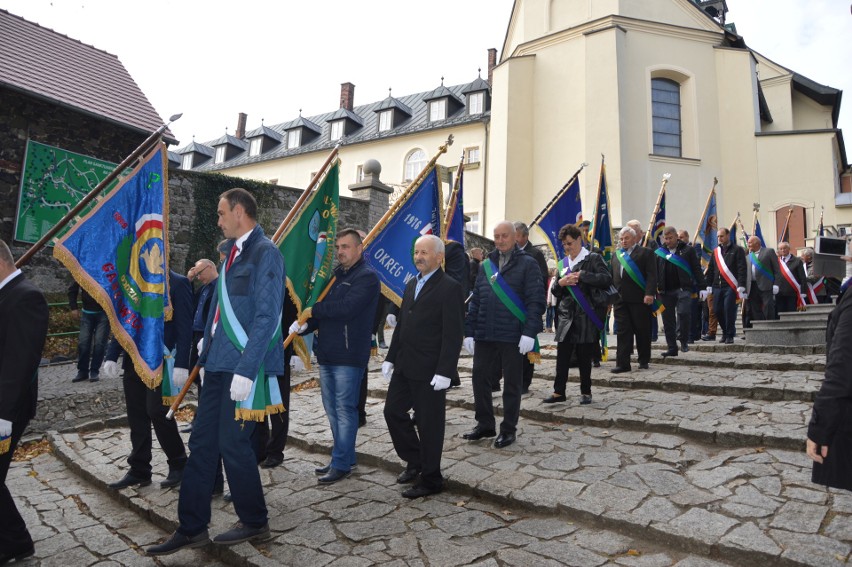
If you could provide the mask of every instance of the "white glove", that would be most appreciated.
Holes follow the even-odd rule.
[[[394,364],[388,361],[384,361],[382,365],[381,371],[383,376],[386,381],[390,382],[393,372],[394,368]]]
[[[204,376],[205,372],[203,367],[200,367],[199,370],[199,377],[201,386],[203,387],[204,383]]]
[[[779,286],[777,285],[773,285],[772,287],[772,291],[773,295],[777,295],[779,292]]]
[[[745,287],[739,287],[738,289],[737,287],[738,297],[741,299],[745,299],[746,297]]]
[[[291,358],[290,365],[293,372],[300,372],[305,370],[305,366],[303,361],[302,361],[301,357],[297,356],[292,356]]]
[[[172,378],[176,388],[182,389],[186,382],[188,378],[188,369],[175,367],[173,370]]]
[[[0,418],[0,437],[10,437],[12,430],[12,422]]]
[[[397,319],[396,315],[392,314],[388,314],[386,318],[386,324],[392,328],[395,328],[397,324]]]
[[[289,329],[289,334],[300,333],[304,332],[307,328],[307,323],[299,324],[298,319],[290,325]]]
[[[247,400],[252,389],[253,381],[241,375],[234,374],[230,390],[230,396],[233,401],[241,402]]]
[[[203,337],[198,341],[197,346],[197,351],[199,354],[203,351],[204,339]]]
[[[699,293],[699,297],[700,301],[705,301],[707,298],[709,294],[708,293],[706,290],[700,290]]]
[[[535,343],[535,339],[534,338],[523,335],[520,340],[518,345],[520,354],[525,355],[531,351],[534,347]]]
[[[466,337],[463,341],[463,348],[471,355],[475,354],[474,353],[475,342],[473,337]]]
[[[117,379],[119,376],[119,371],[120,371],[118,363],[114,361],[106,361],[103,365],[102,372],[107,379]]]
[[[706,289],[706,292],[708,296],[709,296],[713,294],[712,286],[708,286]]]
[[[440,375],[435,374],[430,383],[433,387],[435,391],[447,390],[451,384],[451,379]]]

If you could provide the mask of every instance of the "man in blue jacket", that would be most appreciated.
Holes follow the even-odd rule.
[[[235,420],[235,402],[247,401],[260,368],[268,375],[278,375],[284,372],[283,340],[273,340],[279,327],[283,303],[285,269],[282,255],[257,223],[257,202],[246,189],[236,188],[222,193],[218,205],[219,226],[228,240],[228,256],[220,275],[207,323],[198,363],[205,370],[204,381],[192,435],[189,442],[190,453],[179,495],[177,531],[165,542],[147,549],[148,555],[168,555],[181,549],[204,546],[208,543],[208,526],[211,516],[211,503],[218,461],[221,453],[238,521],[232,528],[213,539],[215,544],[228,545],[269,538],[268,514],[255,455],[252,448],[252,435],[258,423],[247,420]],[[247,339],[242,350],[231,339],[240,335],[240,329]]]
[[[503,407],[505,416],[494,444],[498,449],[515,443],[523,383],[523,359],[534,347],[537,334],[543,330],[542,318],[545,308],[544,282],[538,264],[530,255],[516,246],[515,226],[509,221],[502,221],[494,229],[495,248],[483,262],[473,289],[465,330],[464,348],[474,356],[473,375],[476,427],[462,437],[471,441],[496,436],[495,418],[493,409],[491,378],[493,361],[499,361],[504,379]]]
[[[336,235],[335,248],[339,264],[335,269],[335,280],[326,298],[314,305],[306,324],[299,325],[298,320],[290,326],[290,333],[306,334],[318,329],[318,338],[315,351],[320,369],[320,382],[323,405],[328,417],[333,437],[332,459],[329,465],[316,469],[320,484],[331,484],[349,476],[355,460],[355,444],[358,426],[358,404],[360,387],[370,356],[373,322],[380,291],[379,279],[374,270],[363,261],[363,241],[355,229],[343,229]]]

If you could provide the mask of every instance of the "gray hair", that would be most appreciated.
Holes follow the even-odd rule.
[[[628,226],[624,226],[619,232],[619,237],[623,236],[625,234],[631,234],[634,238],[637,236],[635,230]]]
[[[810,247],[806,247],[806,248],[802,250],[801,254],[806,257],[813,258],[814,254],[814,249]]]
[[[427,234],[418,238],[417,241],[433,242],[434,248],[435,253],[445,254],[445,245],[443,241],[438,237],[432,234]]]
[[[673,234],[677,235],[677,229],[673,226],[665,226],[663,230],[663,234],[670,234],[675,233]]]
[[[528,226],[524,223],[519,221],[513,223],[514,228],[517,233],[518,230],[522,234],[526,236],[530,235],[529,234],[529,230]]]

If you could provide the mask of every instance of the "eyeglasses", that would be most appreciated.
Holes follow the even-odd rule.
[[[572,241],[564,240],[563,239],[562,244],[564,248],[568,248],[572,246],[575,242],[578,242],[575,240]]]

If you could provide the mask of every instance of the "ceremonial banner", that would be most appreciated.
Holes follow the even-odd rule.
[[[594,215],[592,219],[589,232],[592,246],[600,249],[602,255],[608,264],[611,262],[613,247],[609,200],[606,179],[605,164],[602,158],[598,190]]]
[[[464,227],[463,198],[463,163],[461,163],[458,170],[458,175],[455,186],[448,203],[444,225],[442,238],[446,241],[451,240],[464,245],[465,240]]]
[[[714,250],[718,245],[718,238],[717,234],[718,226],[716,196],[714,187],[711,192],[704,214],[700,222],[696,237],[696,241],[700,240],[702,244],[700,255],[701,267],[706,268],[709,264]]]
[[[663,246],[663,231],[666,225],[665,196],[665,188],[660,200],[659,210],[655,216],[653,228],[652,238],[657,242],[659,246]]]
[[[754,213],[754,223],[753,234],[759,238],[762,247],[766,247],[765,241],[764,239],[759,221],[757,217],[757,210]]]
[[[117,187],[56,242],[53,255],[68,268],[77,282],[98,302],[108,315],[112,332],[133,362],[136,372],[150,389],[160,385],[163,367],[164,321],[171,316],[168,293],[168,212],[166,151],[161,142]]]
[[[562,260],[565,256],[561,241],[558,236],[560,229],[567,224],[579,225],[583,220],[579,178],[575,176],[572,181],[565,185],[557,196],[533,223],[546,236],[546,242],[552,253],[557,260]]]
[[[287,274],[286,281],[287,292],[297,308],[297,318],[301,320],[303,311],[312,307],[332,276],[332,265],[335,254],[334,246],[339,212],[339,160],[336,160],[329,168],[318,189],[313,192],[291,221],[276,243],[284,259]],[[306,368],[310,368],[310,352],[303,338],[297,335],[294,339],[294,349],[305,364]]]
[[[413,249],[415,241],[421,236],[428,234],[441,235],[440,223],[443,216],[441,211],[442,197],[434,165],[418,185],[400,197],[403,202],[399,204],[397,210],[377,232],[365,248],[365,261],[375,269],[380,279],[383,294],[397,305],[401,305],[402,296],[407,282],[418,273],[413,260]]]

